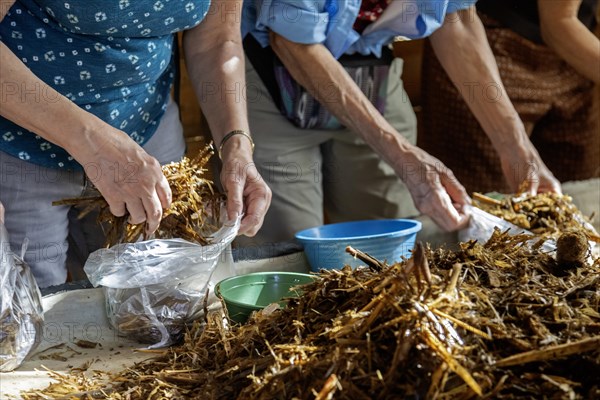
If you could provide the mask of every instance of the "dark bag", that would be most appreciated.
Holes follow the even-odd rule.
[[[262,48],[258,42],[249,34],[243,43],[248,57],[282,114],[295,125],[303,129],[339,129],[343,127],[336,117],[329,112],[326,106],[320,103],[303,87],[296,82],[285,67],[270,48]],[[361,90],[382,115],[385,111],[387,83],[387,78],[393,55],[391,50],[384,47],[382,57],[355,55],[344,55],[338,60]],[[326,100],[335,101],[331,88],[319,88]]]

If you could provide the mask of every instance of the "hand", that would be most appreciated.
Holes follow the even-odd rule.
[[[241,136],[237,136],[228,140],[222,152],[223,162],[223,168],[221,174],[221,182],[227,195],[227,207],[228,216],[232,218],[243,213],[239,234],[243,234],[251,237],[255,235],[263,224],[264,218],[270,204],[272,195],[271,191],[259,173],[252,159],[250,143],[247,139]]]
[[[515,193],[520,189],[522,184],[525,183],[527,193],[534,195],[540,192],[554,192],[562,195],[560,182],[557,180],[546,166],[533,146],[530,144],[529,148],[522,151],[510,151],[500,155],[502,168],[506,179],[510,187]]]
[[[4,207],[0,201],[0,224],[4,224],[4,217],[5,211]]]
[[[118,217],[129,213],[129,223],[134,224],[146,223],[146,234],[150,235],[158,228],[162,215],[162,210],[170,207],[172,195],[170,188],[158,161],[149,155],[123,132],[114,129],[105,128],[105,131],[86,136],[88,146],[80,146],[70,152],[83,167],[85,172],[90,180],[101,193],[109,205],[111,213]]]
[[[447,231],[453,231],[462,228],[467,224],[469,217],[463,210],[463,206],[472,203],[465,189],[458,181],[452,172],[440,161],[419,148],[413,146],[411,150],[403,156],[398,173],[407,185],[417,209],[430,217],[441,227]]]

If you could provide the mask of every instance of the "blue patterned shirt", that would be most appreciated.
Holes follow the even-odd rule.
[[[173,55],[174,33],[198,25],[208,12],[210,0],[17,0],[0,24],[0,40],[15,53],[35,75],[79,106],[126,133],[142,146],[154,133],[165,110],[174,74],[174,59]],[[49,167],[74,169],[81,168],[66,151],[4,118],[0,117],[0,150],[26,161]],[[20,88],[26,95],[41,98],[49,95],[36,88]],[[10,83],[6,83],[2,89],[3,95],[1,101],[11,101]]]
[[[243,36],[250,32],[264,47],[269,45],[268,32],[271,30],[293,42],[308,44],[322,43],[337,58],[346,53],[374,54],[379,57],[383,46],[389,44],[397,36],[403,36],[412,39],[417,39],[427,37],[442,25],[446,15],[472,6],[477,0],[393,0],[381,16],[381,20],[369,27],[361,35],[352,29],[360,8],[361,0],[245,0],[242,25]],[[387,21],[388,13],[393,8],[393,17]]]

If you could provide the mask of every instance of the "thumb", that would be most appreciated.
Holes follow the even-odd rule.
[[[221,179],[222,185],[227,197],[226,204],[227,215],[230,220],[235,218],[243,212],[243,193],[246,177],[235,168],[228,164],[225,164],[221,173]]]
[[[238,216],[242,214],[242,208],[243,208],[241,199],[237,199],[230,195],[228,195],[226,207],[227,211],[228,218],[229,220],[237,218]]]
[[[442,175],[442,184],[453,202],[460,205],[464,205],[471,204],[471,199],[468,194],[466,190],[450,170],[447,174]]]
[[[232,184],[226,191],[227,195],[226,210],[227,208],[228,219],[234,219],[241,215],[243,211],[243,194],[242,187],[236,184]]]
[[[527,190],[528,194],[532,195],[536,195],[538,191],[539,185],[539,176],[535,175],[528,177],[527,184],[528,182],[528,188]]]

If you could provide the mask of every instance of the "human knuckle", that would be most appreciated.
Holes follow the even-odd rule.
[[[138,216],[134,217],[133,214],[130,219],[130,223],[135,225],[143,223],[146,219],[145,217]]]
[[[149,212],[151,218],[154,219],[160,219],[162,215],[162,212],[160,208],[156,208]]]
[[[240,199],[233,199],[233,197],[230,201],[230,204],[236,207],[240,207],[244,204],[243,203]]]

